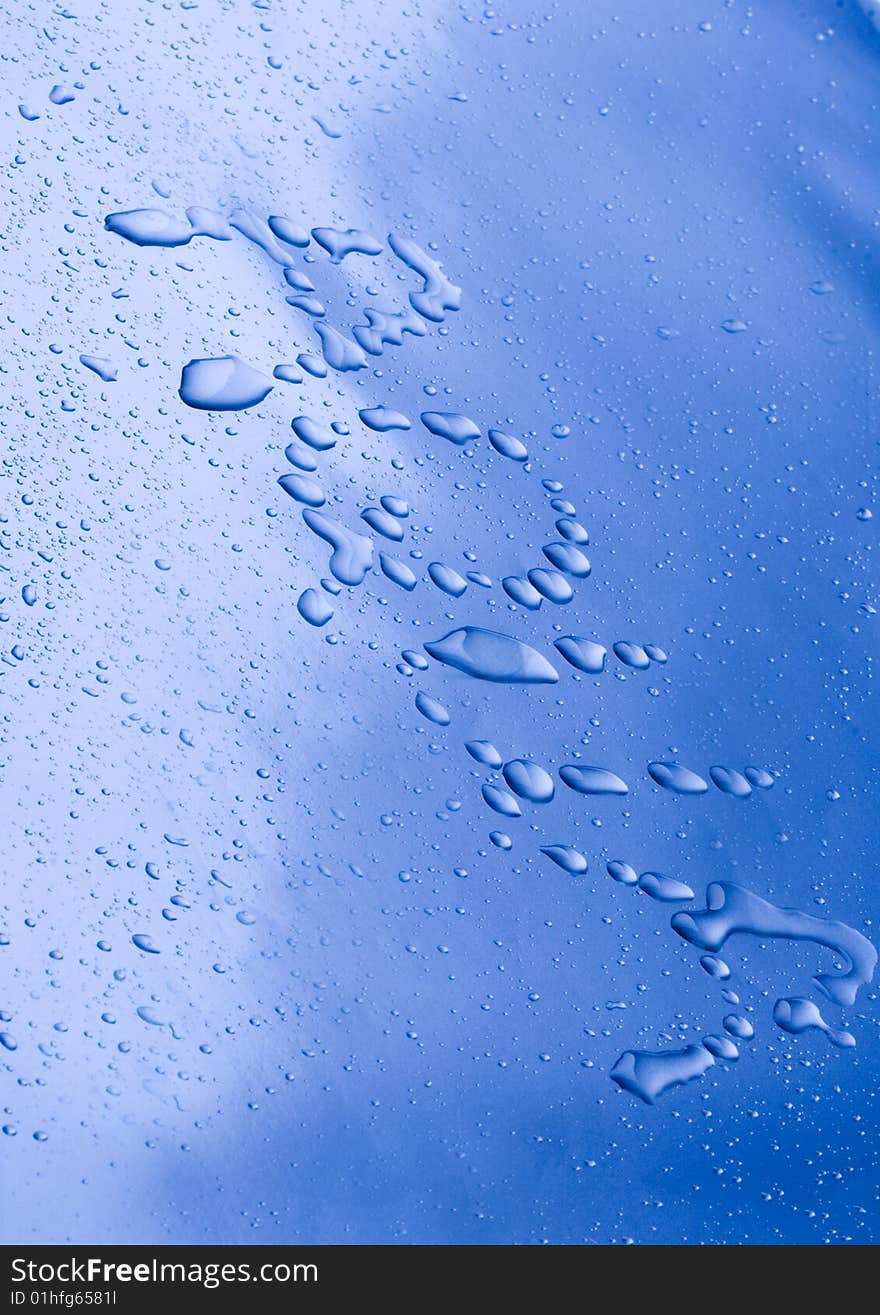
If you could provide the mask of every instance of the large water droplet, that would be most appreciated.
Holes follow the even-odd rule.
[[[482,787],[482,795],[486,803],[496,812],[506,817],[513,818],[521,816],[521,808],[515,796],[503,788],[485,783]]]
[[[511,460],[522,463],[528,460],[528,450],[524,443],[517,437],[507,434],[497,429],[489,429],[488,435],[491,446],[501,455]]]
[[[297,607],[300,614],[308,623],[316,627],[320,627],[326,624],[333,616],[333,609],[326,595],[312,588],[307,588],[299,597]]]
[[[605,664],[606,650],[603,646],[593,641],[570,635],[554,640],[554,645],[566,661],[578,670],[590,674],[598,674],[602,672]]]
[[[621,662],[633,669],[647,669],[650,665],[650,658],[643,646],[630,642],[620,641],[613,644],[613,652]]]
[[[486,740],[474,740],[466,743],[465,747],[467,751],[474,760],[493,769],[499,769],[502,765],[502,757],[495,746]]]
[[[541,852],[547,856],[556,864],[571,875],[581,875],[588,870],[588,862],[584,855],[575,848],[565,845],[550,845],[541,847]]]
[[[522,759],[514,759],[505,764],[503,770],[504,778],[510,788],[520,797],[535,803],[547,803],[554,797],[555,789],[553,779],[547,771],[538,764]]]
[[[432,562],[428,568],[428,574],[432,582],[442,591],[453,597],[460,597],[467,590],[467,580],[451,567],[439,562]]]
[[[645,872],[639,878],[638,885],[641,890],[656,900],[663,902],[685,901],[694,899],[694,891],[684,883],[665,875],[654,872]]]
[[[660,1095],[671,1088],[698,1079],[714,1062],[713,1056],[707,1048],[701,1045],[691,1045],[681,1050],[661,1052],[629,1051],[620,1056],[610,1074],[613,1081],[648,1104],[653,1104]]]
[[[459,413],[451,412],[436,412],[426,411],[421,414],[421,422],[433,434],[444,438],[456,445],[461,446],[480,437],[480,429],[473,420]]]
[[[564,783],[576,792],[587,795],[624,795],[628,793],[628,787],[621,778],[609,770],[601,767],[570,764],[560,768],[559,774]]]
[[[738,798],[744,798],[752,795],[752,788],[745,776],[738,771],[720,766],[711,766],[709,775],[712,781],[722,792]]]
[[[676,763],[668,762],[650,762],[648,766],[648,771],[653,780],[661,787],[675,793],[690,795],[704,794],[708,789],[708,785],[704,779],[689,769]]]
[[[272,380],[234,355],[217,358],[193,359],[183,368],[179,391],[180,397],[187,405],[196,409],[221,411],[240,410],[256,405],[266,397],[273,387]]]
[[[317,511],[305,509],[302,514],[305,522],[316,534],[331,545],[333,549],[329,564],[331,572],[340,583],[351,586],[359,585],[372,566],[373,552],[372,539],[352,532]]]
[[[450,714],[443,704],[423,692],[419,691],[416,696],[415,702],[418,710],[425,718],[437,725],[446,726],[450,724],[451,720]]]
[[[393,430],[401,430],[405,431],[411,429],[411,422],[408,417],[401,412],[383,405],[360,409],[358,413],[361,420],[368,428],[381,433]]]
[[[425,643],[425,650],[436,660],[478,679],[500,683],[555,683],[558,679],[558,673],[542,654],[525,643],[505,634],[470,626],[466,626],[450,632],[440,640]]]

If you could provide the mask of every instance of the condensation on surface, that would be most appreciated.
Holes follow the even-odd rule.
[[[5,134],[0,665],[5,886],[0,921],[0,1065],[5,1241],[845,1243],[875,1241],[876,878],[873,546],[876,473],[871,345],[876,330],[875,5],[639,8],[421,3],[168,5],[131,0],[97,10],[4,6]]]

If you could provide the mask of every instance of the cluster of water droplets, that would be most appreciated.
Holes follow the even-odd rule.
[[[301,384],[304,377],[358,371],[408,335],[421,337],[461,306],[461,292],[432,257],[408,237],[389,235],[387,250],[417,276],[421,286],[409,292],[407,307],[394,313],[367,308],[349,335],[329,324],[319,290],[293,257],[315,243],[337,266],[353,255],[374,259],[386,252],[385,244],[363,229],[306,228],[278,215],[263,220],[243,209],[227,215],[194,206],[180,219],[154,208],[108,215],[106,228],[139,246],[179,247],[201,238],[227,243],[237,234],[260,247],[280,269],[286,302],[306,317],[317,340],[315,351],[301,352],[293,364],[277,363],[269,375],[235,356],[192,359],[181,368],[180,397],[191,408],[222,412],[257,407],[278,383]],[[718,1062],[734,1062],[755,1031],[729,984],[730,967],[716,955],[732,934],[810,942],[829,948],[848,965],[841,973],[819,973],[814,981],[834,1005],[852,1005],[859,987],[870,982],[878,956],[864,936],[844,924],[775,906],[741,885],[716,881],[707,886],[705,910],[680,908],[698,899],[690,883],[652,869],[641,873],[622,859],[606,863],[608,877],[662,905],[676,904],[670,930],[703,952],[699,964],[718,982],[727,1008],[718,1032],[676,1051],[625,1050],[609,1074],[617,1085],[649,1104],[670,1088],[697,1079]],[[422,564],[421,551],[402,557],[411,516],[410,504],[396,489],[387,490],[358,512],[358,529],[329,514],[319,471],[348,427],[297,414],[284,455],[292,469],[278,476],[279,487],[299,506],[303,526],[328,548],[327,576],[301,590],[297,605],[300,618],[313,627],[328,626],[343,590],[356,590],[374,570],[408,596],[421,586],[435,589],[447,605],[467,606],[472,589],[495,591],[495,578],[477,568],[463,571],[439,559]],[[544,650],[507,632],[474,624],[466,616],[416,649],[403,650],[396,669],[407,676],[445,669],[486,685],[545,686],[561,681],[551,651],[571,669],[575,680],[603,675],[611,657],[620,671],[636,673],[667,667],[668,651],[655,641],[627,639],[605,641],[570,633],[551,637]],[[557,798],[557,779],[573,795],[613,801],[630,795],[633,786],[609,763],[541,763],[527,756],[507,756],[489,739],[470,739],[466,752],[488,775],[479,788],[486,810],[511,823],[531,809],[536,818]],[[553,519],[553,534],[541,548],[543,561],[499,575],[499,588],[511,606],[532,613],[568,605],[592,574],[589,530],[559,481],[547,477],[541,482]],[[645,764],[646,781],[676,796],[709,795],[711,785],[730,799],[746,800],[774,785],[774,775],[763,766],[711,765],[703,774],[677,761],[654,759]],[[819,1030],[838,1048],[856,1044],[850,1031],[827,1024],[816,1004],[804,997],[780,997],[773,1008],[773,1022],[788,1034]],[[423,410],[417,418],[422,431],[470,457],[483,438],[483,423],[459,411]],[[415,420],[382,401],[358,409],[359,423],[378,441],[391,434],[414,435]],[[536,849],[566,875],[582,879],[591,862],[578,835],[544,840]],[[534,466],[527,443],[508,428],[484,427],[492,453],[531,472]],[[442,730],[456,722],[451,698],[427,687],[415,691],[415,710],[432,726]],[[81,363],[108,384],[117,377],[113,364],[103,358],[82,355]],[[491,830],[488,838],[497,849],[508,852],[515,843],[507,831]],[[148,935],[132,938],[142,954],[159,952]],[[166,1025],[145,1007],[144,1022]],[[15,1043],[5,1031],[0,1039],[8,1050]]]

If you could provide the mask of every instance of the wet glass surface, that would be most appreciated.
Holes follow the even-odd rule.
[[[877,898],[876,611],[877,33],[869,3],[530,3],[120,3],[76,7],[6,2],[3,19],[3,308],[0,317],[0,758],[4,821],[0,1015],[4,1241],[859,1243],[876,1240]]]

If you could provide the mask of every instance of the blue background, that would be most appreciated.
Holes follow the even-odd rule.
[[[777,996],[803,993],[830,956],[813,946],[735,940],[724,953],[756,1036],[739,1059],[645,1107],[607,1077],[622,1050],[675,1048],[719,1029],[729,1005],[669,924],[670,908],[609,881],[607,858],[669,873],[695,888],[730,878],[773,900],[871,931],[877,916],[875,635],[876,427],[878,33],[857,3],[469,3],[114,3],[62,7],[3,4],[2,379],[2,1001],[17,1048],[2,1054],[2,1233],[4,1241],[855,1242],[877,1241],[877,993],[869,986],[844,1016],[858,1047],[835,1051],[818,1032],[789,1038],[770,1019]],[[244,240],[141,249],[104,230],[105,215],[145,205],[179,215],[192,204],[416,238],[463,289],[462,310],[356,372],[276,387],[261,406],[235,415],[190,411],[176,393],[188,359],[234,353],[264,372],[316,345],[306,316],[285,304],[280,269]],[[382,494],[406,497],[412,509],[401,557],[487,572],[495,584],[451,600],[424,579],[410,596],[374,570],[321,631],[300,620],[295,600],[326,573],[327,552],[277,483],[295,414],[342,421],[351,432],[321,462],[321,485],[347,525]],[[635,673],[612,661],[603,676],[532,688],[481,685],[442,667],[401,675],[400,653],[466,623],[509,632],[548,652],[560,633],[662,644],[670,663]],[[479,736],[555,769],[578,751],[631,783],[626,799],[558,798],[505,826],[486,809],[465,741]],[[542,478],[559,480],[591,534],[592,575],[567,608],[513,611],[499,579],[535,567],[554,524]],[[313,243],[307,269],[333,323],[347,332],[378,291],[402,303],[417,281],[389,252],[333,265]],[[649,781],[651,759],[770,768],[777,784],[749,799],[671,796]],[[455,410],[524,438],[533,459],[524,470],[478,443],[469,454],[427,434],[415,419],[422,409]],[[357,409],[383,402],[415,418],[411,432],[376,435],[358,423]],[[591,864],[574,880],[539,854],[555,842],[577,845]],[[446,704],[452,725],[433,727],[414,708],[418,688]],[[106,384],[79,363],[81,353],[111,358],[119,377]],[[487,842],[498,825],[515,840],[507,855]],[[130,937],[148,933],[161,953],[141,954]]]

